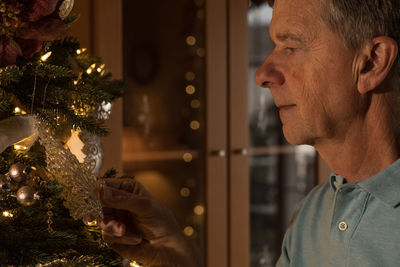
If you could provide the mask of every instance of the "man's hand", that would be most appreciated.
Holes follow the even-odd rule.
[[[162,266],[169,266],[196,267],[201,266],[200,258],[196,250],[188,239],[183,234],[171,212],[154,200],[141,184],[131,179],[107,179],[102,191],[102,200],[104,207],[104,221],[100,223],[105,241],[108,245],[122,256],[142,263],[149,267]]]

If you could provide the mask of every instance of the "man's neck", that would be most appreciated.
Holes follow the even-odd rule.
[[[332,171],[346,178],[348,182],[353,182],[367,179],[383,170],[392,164],[400,155],[399,139],[394,130],[389,108],[383,108],[378,105],[375,107],[371,107],[364,118],[355,120],[343,134],[339,138],[332,140],[322,140],[314,145],[321,156],[328,164]]]

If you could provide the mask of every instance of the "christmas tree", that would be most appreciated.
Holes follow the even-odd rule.
[[[103,124],[111,110],[111,103],[120,96],[123,85],[121,81],[111,80],[111,73],[107,71],[99,58],[91,55],[72,37],[68,37],[69,26],[77,17],[70,15],[74,0],[0,0],[0,190],[0,266],[122,266],[122,259],[105,245],[96,222],[102,219],[102,208],[99,199],[100,180],[114,176],[114,172],[110,170],[100,179],[98,177],[103,157],[102,148],[99,137],[107,135],[108,131]]]

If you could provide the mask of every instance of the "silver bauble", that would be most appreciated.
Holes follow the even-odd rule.
[[[111,102],[107,102],[103,101],[101,105],[100,105],[98,109],[97,118],[101,120],[105,120],[109,119],[110,116],[112,111],[112,104]]]
[[[59,8],[59,15],[61,19],[66,19],[72,10],[74,5],[74,0],[64,0],[61,4]]]
[[[17,192],[17,199],[19,203],[25,206],[29,206],[33,204],[35,201],[35,191],[32,187],[28,186],[22,186]]]
[[[27,171],[26,173],[27,168],[24,164],[20,163],[16,163],[12,165],[11,166],[8,173],[9,177],[14,181],[19,183],[24,181],[27,177]]]
[[[80,133],[79,132],[79,137],[84,144],[84,148],[83,146],[82,151],[86,156],[84,162],[88,164],[93,174],[98,175],[103,164],[104,158],[104,152],[102,144],[100,138],[96,135],[85,131]]]

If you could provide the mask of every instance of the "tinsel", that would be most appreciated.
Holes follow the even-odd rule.
[[[103,219],[102,207],[99,198],[100,185],[91,169],[90,162],[79,163],[78,159],[67,149],[63,147],[62,143],[58,141],[54,138],[55,134],[53,130],[49,127],[43,121],[37,120],[37,127],[39,135],[39,141],[46,151],[46,157],[47,169],[50,173],[63,187],[63,192],[64,204],[69,210],[71,216],[75,219],[81,219],[85,220],[90,217],[99,221]]]

